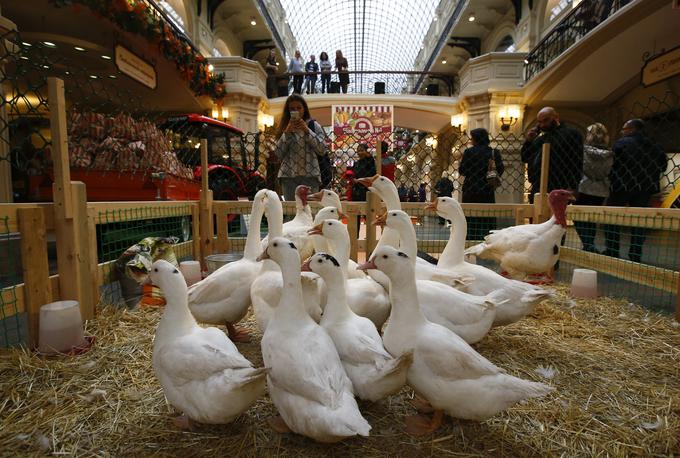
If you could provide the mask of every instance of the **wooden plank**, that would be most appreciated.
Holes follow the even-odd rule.
[[[375,193],[368,191],[367,194],[367,202],[368,208],[366,214],[366,218],[365,222],[366,226],[366,250],[371,253],[377,244],[376,235],[376,228],[373,224],[378,213],[381,200]]]
[[[51,297],[49,277],[49,267],[48,263],[46,233],[43,212],[41,208],[23,208],[18,211],[21,239],[21,254],[24,284],[24,306],[27,311],[29,343],[30,348],[36,348],[38,343],[40,307],[50,302]]]
[[[680,280],[680,273],[672,270],[638,263],[574,249],[569,247],[562,247],[560,251],[560,260],[569,263],[582,267],[588,268],[617,278],[664,291],[675,294],[678,289],[678,283]]]
[[[51,154],[54,172],[53,195],[54,204],[60,208],[60,216],[69,220],[73,215],[71,192],[70,166],[68,148],[68,138],[66,120],[66,107],[63,80],[53,77],[48,77],[48,103],[50,108]]]
[[[100,288],[103,284],[103,276],[99,275],[99,270],[97,269],[98,263],[96,227],[96,223],[98,214],[93,207],[87,206],[87,227],[88,249],[88,257],[89,269],[91,273],[91,285],[93,296],[96,301],[95,306],[100,302]]]
[[[376,165],[376,174],[381,176],[382,172],[382,142],[380,141],[376,141],[376,155],[375,159]]]
[[[199,260],[202,266],[204,265],[204,261],[201,258],[201,252],[200,229],[200,209],[198,205],[192,205],[192,242],[193,250],[192,248],[193,256],[194,260]]]
[[[359,226],[357,220],[358,216],[354,214],[348,214],[347,217],[347,229],[349,234],[350,242],[350,259],[356,261],[358,252],[358,232]]]
[[[9,232],[19,232],[18,219],[18,210],[24,208],[39,208],[43,210],[45,226],[47,230],[54,230],[54,204],[50,203],[41,204],[35,203],[15,203],[11,204],[0,204],[0,220],[8,219],[8,228]]]
[[[4,288],[0,292],[4,305],[2,309],[3,316],[8,317],[25,312],[26,308],[25,303],[24,283],[20,283],[12,287]],[[59,280],[58,275],[49,276],[49,284],[50,296],[48,302],[52,302],[60,300],[59,291]]]
[[[680,275],[677,284],[676,297],[675,316],[675,320],[680,323]]]
[[[214,206],[213,209],[217,223],[217,236],[214,249],[216,253],[227,253],[229,250],[228,221],[228,217],[226,213],[222,213],[215,211]]]
[[[173,250],[175,254],[178,259],[182,257],[191,253],[193,244],[193,241],[186,241],[188,242],[183,242],[173,245]],[[98,277],[104,278],[111,271],[113,264],[117,261],[113,260],[98,264],[96,268]]]
[[[641,208],[633,207],[606,207],[576,206],[570,205],[567,209],[567,219],[571,220],[586,221],[604,224],[613,224],[623,226],[642,227],[646,228],[676,231],[680,231],[680,209]]]
[[[76,282],[78,290],[77,295],[83,320],[89,320],[94,318],[98,296],[95,292],[96,284],[96,271],[91,264],[91,260],[94,255],[96,260],[96,241],[95,239],[94,253],[91,253],[91,240],[89,234],[89,222],[87,208],[87,204],[86,185],[82,182],[71,182],[71,195],[74,200],[72,205],[73,211],[73,218],[77,268],[76,272],[77,278]]]
[[[93,208],[97,214],[113,211],[136,209],[175,209],[179,212],[177,216],[184,216],[191,215],[191,205],[199,202],[197,201],[122,201],[120,202],[89,202],[88,207]]]

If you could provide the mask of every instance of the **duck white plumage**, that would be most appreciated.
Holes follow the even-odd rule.
[[[383,287],[370,277],[360,278],[346,278],[349,270],[349,233],[346,226],[338,221],[327,220],[315,226],[309,232],[313,234],[321,234],[328,242],[328,246],[335,252],[335,256],[339,263],[346,281],[347,291],[347,302],[352,310],[358,315],[365,317],[372,321],[376,328],[381,329],[390,314],[390,299]]]
[[[261,331],[265,330],[282,293],[283,285],[282,274],[277,264],[269,259],[261,263],[261,268],[251,285],[250,295],[257,324]],[[320,320],[324,298],[323,291],[323,281],[315,274],[305,273],[302,278],[303,295],[306,309],[310,315],[316,322]],[[267,217],[269,231],[268,239],[282,236],[283,209],[277,194],[268,189],[264,212]]]
[[[428,321],[421,311],[416,292],[416,283],[413,264],[406,254],[391,247],[381,247],[362,268],[378,268],[391,278],[390,295],[392,305],[392,312],[383,335],[384,347],[395,357],[413,350],[413,363],[408,372],[407,383],[436,410],[432,421],[419,417],[407,419],[408,431],[417,434],[430,433],[440,425],[444,411],[453,417],[471,420],[485,420],[516,403],[527,398],[543,396],[552,391],[551,387],[541,383],[528,381],[509,375],[479,354],[455,333],[444,327]]]
[[[388,211],[393,210],[401,210],[401,203],[399,199],[397,188],[391,180],[383,176],[377,175],[371,177],[361,178],[356,181],[368,187],[370,191],[375,192],[384,202]],[[456,288],[464,289],[466,279],[450,272],[438,271],[434,265],[417,256],[416,259],[416,275],[418,279],[436,281]],[[399,234],[392,229],[385,227],[374,251],[383,246],[388,245],[396,248],[400,246]],[[380,272],[368,271],[368,274],[386,288],[389,283],[387,277]]]
[[[485,237],[485,241],[467,249],[464,254],[473,254],[481,258],[496,260],[500,265],[512,278],[523,279],[530,274],[546,274],[555,264],[559,258],[561,240],[566,232],[566,208],[569,201],[576,200],[569,190],[558,189],[550,192],[549,197],[549,202],[553,215],[548,221],[538,224],[519,225],[493,231]]]
[[[247,332],[238,329],[233,325],[240,321],[246,314],[251,303],[250,288],[260,269],[260,264],[255,260],[260,252],[260,225],[267,196],[267,190],[261,190],[256,193],[253,203],[250,226],[246,239],[244,253],[242,259],[222,266],[206,278],[191,286],[188,291],[188,301],[191,312],[199,322],[211,324],[226,324],[231,340],[239,342],[249,342],[249,336]]]
[[[154,338],[152,361],[153,368],[169,403],[182,412],[191,420],[212,424],[229,423],[264,395],[266,370],[254,368],[222,331],[213,327],[205,328],[199,327],[188,308],[186,283],[181,273],[169,262],[161,260],[153,264],[149,275],[154,284],[159,286],[166,298],[166,305]]]
[[[307,197],[311,201],[319,201],[323,207],[331,206],[336,207],[342,216],[340,218],[346,218],[346,215],[342,214],[342,202],[338,194],[332,190],[324,189]],[[329,247],[326,241],[323,237],[317,235],[313,237],[315,252],[323,252],[335,255],[333,248]],[[348,278],[363,278],[367,277],[366,273],[360,270],[356,269],[357,265],[355,261],[350,259],[348,262]],[[315,217],[314,226],[322,222]]]
[[[438,268],[449,270],[464,275],[470,275],[475,278],[466,285],[466,292],[476,295],[485,295],[497,290],[501,292],[501,297],[508,300],[497,306],[493,326],[505,325],[515,322],[534,310],[536,305],[553,294],[551,290],[507,278],[483,266],[466,262],[464,258],[465,242],[467,231],[467,222],[462,208],[456,200],[450,197],[440,197],[425,207],[436,211],[439,216],[448,220],[452,223],[452,227],[449,240],[439,259]]]
[[[291,430],[320,442],[335,442],[354,435],[368,436],[371,427],[361,414],[354,398],[352,384],[345,372],[333,342],[324,329],[312,320],[304,309],[300,279],[300,260],[298,252],[293,243],[282,237],[270,238],[270,243],[260,258],[269,258],[279,264],[285,284],[279,303],[275,309],[273,318],[265,330],[261,343],[263,359],[269,370],[267,377],[270,396],[287,427]]]
[[[302,270],[309,270],[321,276],[328,288],[328,300],[320,324],[330,336],[334,343],[346,372],[352,383],[359,398],[371,401],[377,401],[399,391],[406,384],[406,374],[412,360],[412,355],[407,353],[395,359],[385,350],[375,325],[368,319],[355,314],[347,304],[346,295],[346,277],[337,259],[327,253],[317,253],[303,264]]]
[[[308,203],[308,195],[310,191],[310,187],[303,185],[296,186],[295,194],[296,212],[294,218],[290,221],[286,222],[282,227],[282,236],[289,239],[299,247],[301,256],[305,259],[314,253],[314,247],[311,239],[307,234],[308,229],[313,225],[313,219],[311,209]],[[261,249],[265,249],[268,243],[268,236],[261,241]]]
[[[486,335],[493,324],[497,306],[504,302],[501,291],[496,291],[484,296],[477,296],[460,291],[439,282],[416,279],[418,299],[424,314],[428,320],[444,326],[456,333],[468,343],[476,343]],[[397,232],[401,240],[400,250],[404,252],[414,264],[417,246],[416,235],[409,216],[401,210],[392,210],[387,212],[386,221],[386,226]]]

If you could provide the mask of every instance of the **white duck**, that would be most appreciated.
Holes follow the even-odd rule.
[[[440,197],[425,207],[434,210],[441,217],[452,222],[452,228],[449,240],[439,259],[438,268],[450,270],[463,275],[470,275],[474,277],[474,281],[470,281],[465,288],[468,293],[476,295],[483,295],[499,290],[507,301],[497,306],[494,322],[494,326],[505,325],[515,322],[534,310],[536,305],[546,298],[552,296],[552,291],[523,282],[507,278],[483,266],[466,262],[464,258],[465,242],[467,231],[467,222],[462,208],[456,200],[450,197]]]
[[[559,189],[549,192],[549,202],[553,215],[548,221],[538,224],[519,225],[493,231],[485,237],[485,241],[467,249],[464,254],[473,254],[484,259],[495,259],[512,278],[524,279],[530,274],[546,274],[555,264],[559,258],[559,251],[562,238],[566,232],[566,208],[569,201],[576,200],[570,191]]]
[[[273,317],[265,331],[261,343],[263,359],[269,370],[267,378],[270,397],[280,414],[285,425],[291,430],[320,442],[335,442],[354,435],[368,436],[371,427],[361,414],[354,398],[352,385],[345,372],[333,342],[324,329],[312,320],[304,309],[300,279],[300,257],[293,243],[282,237],[271,238],[268,248],[261,254],[260,259],[271,259],[278,263],[284,279],[285,286]]]
[[[456,333],[468,343],[476,343],[486,335],[494,322],[496,307],[505,301],[500,297],[502,292],[493,292],[484,296],[477,296],[469,294],[435,281],[418,279],[416,282],[418,298],[423,312],[427,319],[444,326]],[[414,260],[416,256],[417,243],[415,231],[408,215],[400,210],[387,211],[386,226],[398,233],[401,240],[401,249],[409,258],[416,268]]]
[[[347,304],[345,285],[346,276],[337,259],[327,253],[317,253],[303,264],[302,269],[312,271],[322,277],[328,289],[328,300],[320,324],[326,330],[333,341],[348,376],[352,382],[355,392],[362,400],[377,401],[400,390],[406,384],[406,374],[412,360],[411,354],[407,353],[398,358],[394,358],[385,350],[375,325],[368,319],[355,314]]]
[[[261,268],[251,286],[250,295],[256,320],[261,332],[265,330],[282,293],[283,285],[282,275],[278,265],[270,260],[261,263]],[[321,316],[323,304],[325,300],[324,295],[323,282],[317,275],[306,273],[302,279],[305,305],[311,317],[318,322]],[[283,216],[282,205],[275,192],[268,190],[265,202],[265,214],[267,218],[269,231],[268,238],[278,237],[282,236]]]
[[[328,242],[329,246],[335,253],[346,281],[347,301],[354,313],[371,320],[377,329],[381,330],[390,313],[390,304],[389,297],[384,288],[370,277],[348,279],[350,243],[347,227],[339,221],[327,220],[309,230],[311,234],[321,234]]]
[[[517,378],[509,375],[479,354],[455,333],[444,327],[427,320],[419,307],[413,263],[405,254],[391,247],[383,247],[366,263],[365,268],[378,268],[390,277],[390,295],[392,303],[392,313],[385,330],[383,340],[386,348],[394,357],[413,351],[414,360],[407,376],[407,382],[417,394],[426,399],[435,410],[434,418],[412,417],[407,420],[407,431],[416,434],[427,434],[438,428],[445,412],[454,417],[471,420],[485,420],[518,402],[527,398],[543,396],[553,390],[550,386]]]
[[[376,175],[371,177],[357,179],[358,182],[368,187],[370,191],[375,192],[384,202],[388,211],[393,210],[401,210],[401,202],[400,202],[397,189],[393,182],[384,176]],[[434,265],[419,257],[416,257],[416,275],[418,279],[431,280],[439,282],[450,286],[463,288],[467,279],[454,274],[450,272],[438,271]],[[398,233],[390,228],[385,228],[382,233],[374,252],[380,247],[387,245],[395,247],[400,247],[400,242]],[[386,288],[389,283],[387,277],[380,272],[368,271],[368,274]]]
[[[323,207],[332,206],[337,208],[341,215],[341,218],[347,218],[342,212],[342,202],[338,194],[331,190],[325,189],[308,196],[308,201],[319,201]],[[323,237],[317,235],[313,237],[314,246],[315,252],[323,252],[332,254],[336,254],[328,245]],[[367,277],[366,273],[360,270],[356,269],[357,265],[356,261],[349,259],[347,278],[363,278]],[[318,225],[322,220],[319,220],[318,213],[314,221],[314,225]]]
[[[305,259],[314,253],[314,247],[311,238],[307,235],[307,231],[313,224],[313,219],[311,210],[308,204],[308,195],[310,188],[304,185],[297,185],[295,192],[296,214],[292,220],[285,223],[282,228],[282,235],[295,243],[299,248],[301,256]],[[268,243],[268,236],[261,241],[261,250],[265,249]]]
[[[163,315],[157,327],[153,345],[152,365],[168,402],[185,414],[177,422],[178,426],[190,427],[190,420],[212,424],[229,423],[264,395],[266,370],[262,368],[256,369],[237,349],[222,331],[213,327],[205,328],[199,327],[188,308],[186,283],[181,273],[168,261],[160,260],[153,264],[149,275],[154,284],[159,286],[167,299]]]
[[[250,229],[247,234],[243,258],[237,261],[224,265],[203,280],[191,286],[188,291],[189,308],[194,316],[199,322],[213,324],[226,324],[231,340],[237,342],[247,342],[251,339],[247,332],[236,328],[234,324],[240,321],[246,314],[251,303],[250,288],[260,269],[260,264],[255,260],[260,252],[260,226],[268,191],[264,189],[257,192],[254,198],[251,216]]]

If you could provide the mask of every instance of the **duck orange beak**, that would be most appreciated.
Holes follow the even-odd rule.
[[[386,224],[387,213],[386,213],[376,216],[374,223],[374,225],[384,227]]]
[[[321,201],[321,198],[322,200],[324,190],[320,190],[320,191],[308,195],[307,198],[308,201],[316,201],[314,202]]]
[[[262,261],[266,259],[270,259],[270,257],[268,254],[268,252],[266,248],[256,259],[257,262]]]
[[[310,272],[312,271],[310,267],[311,259],[311,257],[310,256],[301,266],[301,271],[304,272]]]
[[[373,270],[377,269],[377,267],[373,259],[370,259],[370,260],[357,266],[357,270],[362,270],[364,271],[369,270]]]
[[[437,205],[438,201],[436,198],[435,200],[426,204],[425,209],[428,210],[437,211]]]
[[[376,179],[378,179],[380,175],[377,175],[377,174],[372,177],[368,177],[356,179],[356,181],[365,186],[366,187],[370,187]]]
[[[308,235],[323,235],[322,229],[323,227],[323,223],[321,223],[314,226],[310,229],[307,231]]]

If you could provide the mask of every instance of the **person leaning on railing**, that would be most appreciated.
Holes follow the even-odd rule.
[[[278,175],[286,201],[291,201],[295,199],[295,190],[298,185],[307,185],[314,191],[318,191],[321,179],[318,156],[325,155],[324,132],[321,126],[311,118],[307,104],[303,97],[298,94],[292,94],[287,98],[279,127],[276,149],[276,155],[281,163]]]
[[[660,179],[667,166],[667,157],[662,147],[651,140],[644,132],[644,122],[640,119],[631,119],[626,122],[621,130],[622,136],[613,145],[614,162],[610,173],[611,187],[607,205],[614,206],[649,207],[652,196],[660,191]],[[628,256],[631,261],[641,262],[642,249],[646,236],[646,229],[632,227],[631,232],[631,238]],[[605,225],[606,247],[605,255],[619,257],[620,227],[616,225]]]
[[[544,107],[538,112],[536,125],[526,133],[526,140],[521,149],[521,157],[523,162],[527,164],[529,181],[531,185],[529,200],[533,204],[534,193],[539,192],[543,144],[550,143],[550,156],[548,176],[548,192],[557,189],[567,189],[576,191],[582,176],[583,152],[583,138],[577,130],[560,122],[560,116],[553,107]]]
[[[289,73],[293,74],[293,93],[300,94],[302,93],[302,88],[304,80],[304,63],[302,59],[300,51],[296,50],[294,55],[291,59],[287,69]]]

